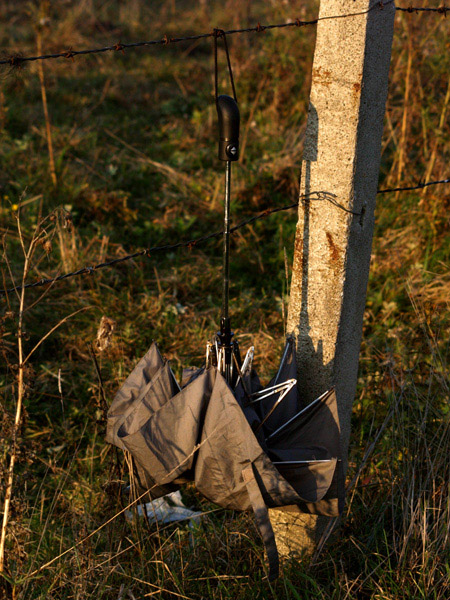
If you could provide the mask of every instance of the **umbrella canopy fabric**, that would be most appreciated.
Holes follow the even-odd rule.
[[[288,340],[279,372],[266,389],[262,387],[254,371],[244,375],[234,391],[215,366],[191,372],[182,390],[178,385],[167,361],[162,358],[155,342],[129,376],[113,400],[108,416],[107,441],[130,452],[135,462],[140,485],[154,499],[175,490],[183,483],[193,480],[197,489],[208,499],[225,508],[253,511],[268,554],[270,580],[278,575],[278,558],[273,531],[269,519],[268,508],[278,507],[296,511],[337,516],[343,508],[344,495],[340,448],[340,432],[335,393],[332,389],[307,406],[303,406],[295,386],[273,410],[278,395],[270,393],[260,402],[254,393],[262,394],[274,384],[296,376],[294,340]]]

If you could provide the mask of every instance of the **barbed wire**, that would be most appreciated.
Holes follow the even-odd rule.
[[[381,194],[391,192],[404,191],[408,191],[420,189],[435,185],[444,184],[450,183],[450,178],[441,180],[424,183],[420,183],[413,186],[406,187],[390,188],[378,190],[376,194]]]
[[[396,7],[396,11],[408,12],[409,13],[430,12],[439,13],[445,16],[447,12],[450,12],[450,8],[444,5],[440,7],[416,7],[412,6],[406,7]]]
[[[224,234],[221,230],[206,235],[173,244],[168,244],[146,248],[122,257],[90,266],[86,266],[75,271],[50,278],[44,278],[34,282],[8,289],[0,290],[0,295],[2,296],[25,289],[46,286],[73,277],[83,275],[90,275],[99,270],[107,267],[111,267],[124,262],[145,256],[149,258],[154,254],[160,252],[167,252],[186,247],[190,249],[209,240],[219,238]],[[308,200],[313,201],[317,200],[328,201],[338,208],[359,217],[362,213],[351,211],[337,202],[334,195],[328,192],[314,192],[302,196],[299,201],[282,206],[266,210],[242,221],[230,229],[230,233],[234,233],[240,229],[273,214],[298,207],[300,201]],[[408,191],[420,189],[430,186],[450,183],[450,178],[419,184],[413,186],[381,189],[376,194],[382,194],[391,192]]]
[[[394,0],[381,1],[377,0],[368,10],[338,15],[333,15],[320,17],[307,21],[296,19],[283,23],[275,23],[264,25],[260,23],[252,27],[228,30],[216,29],[212,31],[188,36],[176,37],[171,37],[166,34],[161,39],[128,43],[117,42],[105,47],[76,50],[71,47],[67,50],[60,52],[35,56],[23,56],[19,53],[15,53],[7,58],[0,60],[0,65],[7,65],[11,67],[20,67],[23,63],[44,60],[64,58],[73,60],[77,56],[109,52],[113,51],[125,53],[125,50],[161,45],[165,46],[186,41],[194,41],[224,35],[231,35],[249,33],[260,33],[267,30],[311,26],[316,25],[319,21],[326,20],[349,18],[366,14],[376,9],[381,10],[388,5],[392,4]],[[409,6],[409,7],[395,7],[395,10],[411,13],[427,12],[441,13],[445,18],[450,7],[444,5],[434,8]]]

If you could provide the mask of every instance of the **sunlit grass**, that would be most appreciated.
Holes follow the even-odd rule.
[[[448,427],[449,276],[448,185],[422,192],[379,196],[350,454],[349,482],[386,418],[387,423],[348,497],[348,509],[336,533],[313,563],[287,562],[283,577],[271,587],[264,579],[264,553],[251,516],[218,509],[188,488],[183,491],[186,503],[206,512],[201,527],[148,528],[145,522],[125,520],[120,512],[128,500],[121,491],[129,472],[121,454],[105,444],[100,384],[91,353],[103,314],[117,322],[110,346],[97,356],[107,401],[155,338],[179,375],[184,365],[202,365],[205,341],[219,326],[221,295],[221,250],[220,241],[154,256],[55,284],[25,315],[24,345],[30,349],[50,329],[74,310],[91,307],[67,322],[39,347],[26,371],[26,412],[21,430],[8,541],[5,598],[32,599],[179,597],[196,598],[347,598],[447,598],[449,594],[448,539],[449,516]],[[223,167],[216,158],[217,138],[214,103],[212,40],[198,43],[45,63],[45,76],[58,183],[54,188],[50,175],[40,88],[35,64],[2,77],[0,96],[0,232],[6,236],[2,275],[6,288],[12,285],[5,256],[18,281],[23,267],[16,218],[19,212],[24,241],[29,241],[41,217],[62,206],[36,251],[30,281],[121,256],[134,249],[192,238],[221,228]],[[233,172],[232,221],[296,199],[314,40],[314,27],[229,39],[242,117],[244,156]],[[383,186],[449,177],[448,72],[448,26],[440,16],[397,15],[380,180]],[[102,3],[94,1],[51,4],[43,42],[48,51],[158,36],[315,15],[314,6],[292,3],[218,3],[160,2]],[[284,257],[292,258],[296,216],[294,211],[272,216],[238,232],[232,239],[231,308],[233,326],[243,347],[255,344],[257,367],[265,380],[272,375],[283,344],[283,305],[288,301]],[[10,293],[0,324],[2,336],[0,474],[3,482],[15,400],[17,299]],[[4,49],[34,54],[37,13],[7,2],[0,10],[5,27],[0,35]],[[221,63],[220,90],[229,91],[225,63]],[[26,306],[32,306],[44,290],[27,291]],[[408,55],[412,52],[409,97],[405,101]]]

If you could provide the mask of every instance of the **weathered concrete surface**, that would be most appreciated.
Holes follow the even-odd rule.
[[[325,0],[320,4],[320,17],[360,12],[375,7],[366,14],[344,18],[323,20],[318,22],[308,120],[301,171],[301,194],[312,194],[311,198],[300,202],[295,244],[293,271],[287,330],[295,334],[298,346],[298,384],[304,397],[310,401],[334,384],[336,388],[342,432],[342,447],[346,462],[350,430],[351,411],[356,387],[359,354],[373,233],[375,201],[378,179],[383,121],[386,100],[395,8],[393,2],[381,8],[375,0]],[[323,517],[294,516],[272,510],[272,517],[281,554],[311,550],[328,519]],[[324,192],[329,199],[317,199],[313,192]],[[335,205],[362,215],[356,216]]]

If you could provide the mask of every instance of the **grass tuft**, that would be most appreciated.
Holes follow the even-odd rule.
[[[221,302],[220,241],[127,263],[86,276],[8,296],[0,320],[0,480],[6,483],[14,460],[0,598],[28,599],[224,598],[429,599],[444,600],[450,596],[449,545],[449,277],[448,186],[438,186],[417,192],[379,195],[350,451],[348,507],[337,530],[311,561],[286,561],[281,579],[270,585],[264,578],[264,553],[251,515],[228,512],[207,502],[189,485],[183,492],[185,503],[205,513],[200,526],[148,526],[146,522],[123,516],[129,499],[122,490],[130,481],[128,459],[104,443],[104,411],[119,386],[155,337],[179,376],[183,367],[202,364],[205,340],[218,328]],[[2,287],[65,272],[126,254],[131,250],[206,234],[221,227],[223,171],[216,157],[216,118],[213,103],[213,48],[210,41],[46,62],[44,78],[35,62],[3,79],[0,94],[0,231],[3,237]],[[314,44],[314,27],[235,37],[228,39],[241,109],[243,158],[234,170],[232,218],[235,223],[247,215],[296,200]],[[213,25],[226,28],[315,16],[315,3],[246,2],[229,0],[224,4],[182,1],[113,3],[90,0],[83,2],[2,2],[0,42],[10,57],[34,54],[39,35],[45,52],[211,30]],[[433,15],[397,13],[379,187],[448,177],[450,143],[447,24]],[[277,214],[240,231],[232,238],[231,315],[241,346],[255,345],[258,370],[266,381],[273,374],[283,345],[284,315],[296,220],[294,212]],[[227,93],[225,56],[220,55],[220,90]],[[1,485],[0,504],[4,508],[8,486]]]

